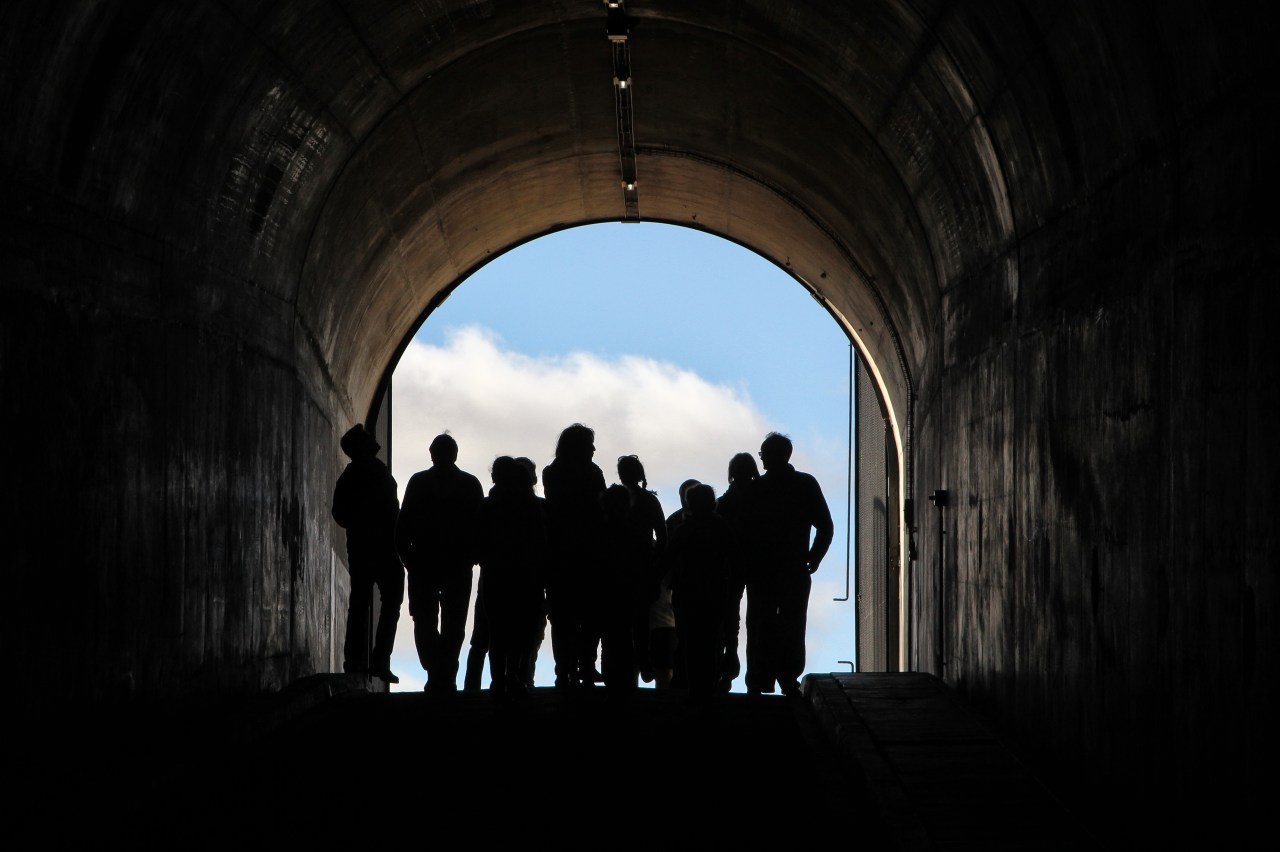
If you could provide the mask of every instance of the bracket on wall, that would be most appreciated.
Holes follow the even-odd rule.
[[[629,40],[630,20],[622,0],[604,0],[608,17],[607,32],[612,51],[613,81],[621,182],[624,206],[623,222],[640,222],[638,201],[633,106],[633,88],[629,52]]]

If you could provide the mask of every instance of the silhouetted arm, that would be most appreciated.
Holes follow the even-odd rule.
[[[834,524],[826,501],[816,480],[811,478],[812,487],[810,524],[816,529],[816,534],[807,559],[807,567],[810,574],[814,574],[825,556],[832,542],[834,534]]]
[[[668,542],[666,519],[659,500],[653,494],[652,505],[652,515],[650,523],[655,539],[654,552],[656,556],[665,552]]]
[[[471,508],[466,517],[468,526],[464,533],[465,539],[469,544],[468,553],[466,557],[472,565],[478,564],[479,560],[478,544],[479,520],[481,506],[484,500],[484,494],[483,487],[476,477],[468,475],[464,490],[464,502]]]
[[[413,529],[416,517],[420,509],[419,504],[419,484],[416,475],[408,481],[395,528],[395,547],[403,565],[410,566],[414,554],[414,540]]]

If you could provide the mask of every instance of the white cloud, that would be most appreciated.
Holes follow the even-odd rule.
[[[616,481],[615,459],[621,454],[636,453],[645,465],[651,488],[658,490],[668,511],[674,510],[675,488],[688,477],[703,479],[722,491],[728,459],[737,451],[754,451],[771,427],[742,390],[713,383],[686,369],[645,357],[629,356],[611,359],[580,352],[562,356],[534,357],[505,349],[500,339],[487,329],[471,326],[450,331],[442,347],[412,342],[397,367],[394,382],[394,469],[402,487],[409,475],[430,465],[427,447],[434,436],[448,429],[460,445],[459,465],[477,475],[488,486],[488,467],[498,454],[526,455],[542,467],[551,461],[556,440],[564,426],[581,421],[596,430],[597,461],[609,481]]]

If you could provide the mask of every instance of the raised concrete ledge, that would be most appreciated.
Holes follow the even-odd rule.
[[[802,687],[828,737],[862,779],[893,843],[901,850],[968,849],[1059,849],[1094,848],[1065,807],[983,723],[979,715],[937,677],[920,673],[808,674]]]

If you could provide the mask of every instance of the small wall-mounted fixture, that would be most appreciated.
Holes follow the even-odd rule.
[[[949,496],[947,490],[940,489],[934,491],[929,498],[930,502],[934,504],[935,507],[940,509],[948,507],[948,500]]]

